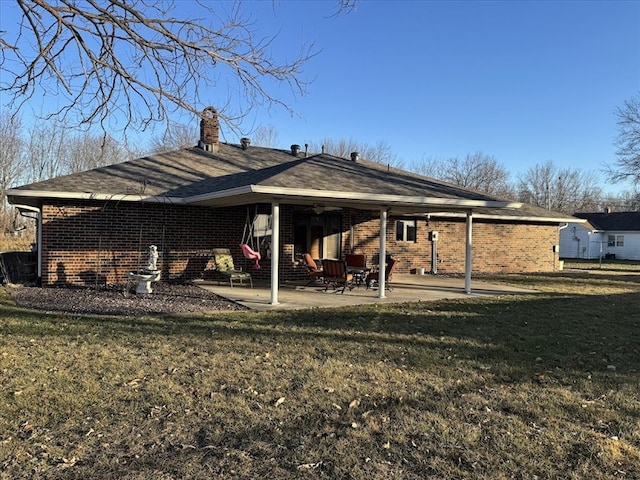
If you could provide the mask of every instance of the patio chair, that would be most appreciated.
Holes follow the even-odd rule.
[[[349,288],[350,291],[353,287],[353,275],[347,272],[346,262],[342,260],[331,260],[327,259],[323,261],[324,278],[327,285],[324,291],[327,291],[330,285],[335,286],[336,292],[342,285],[342,289],[340,293],[344,293],[345,288]]]
[[[309,273],[310,280],[307,285],[313,284],[319,280],[324,280],[324,272],[322,268],[318,266],[312,257],[310,253],[304,253],[303,258],[304,262],[308,270],[308,275]]]
[[[371,269],[367,267],[367,259],[366,255],[362,254],[346,254],[345,259],[347,266],[347,271],[353,274],[356,285],[359,287],[362,283]]]
[[[231,287],[233,288],[234,284],[234,280],[239,281],[241,285],[244,280],[249,280],[252,289],[253,287],[252,277],[251,274],[240,269],[236,269],[233,262],[233,258],[228,248],[217,248],[213,250],[213,257],[216,267],[214,272],[218,279],[218,282],[223,279],[229,281]]]
[[[393,274],[398,264],[398,260],[394,258],[390,258],[386,265],[385,272],[385,289],[392,290],[390,283],[392,279]],[[371,288],[374,282],[379,282],[380,276],[380,271],[369,273],[365,281],[367,289]]]

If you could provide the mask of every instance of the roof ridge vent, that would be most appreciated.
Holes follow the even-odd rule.
[[[355,151],[357,152],[351,152],[351,160],[354,162],[358,162],[360,158],[359,156],[359,152]]]
[[[245,137],[244,137],[240,139],[241,146],[243,150],[249,149],[248,148],[251,142],[249,138]]]
[[[300,145],[296,144],[292,144],[290,148],[291,148],[291,153],[293,156],[297,156],[299,154],[300,150]]]

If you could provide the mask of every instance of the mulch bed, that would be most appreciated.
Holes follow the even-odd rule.
[[[21,307],[55,313],[134,316],[168,314],[181,314],[246,310],[246,308],[195,285],[163,283],[153,283],[153,293],[146,295],[136,295],[133,291],[125,293],[123,286],[115,286],[98,288],[78,287],[65,287],[45,288],[21,286],[9,290],[13,300]]]

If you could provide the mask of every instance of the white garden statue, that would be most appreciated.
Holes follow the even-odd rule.
[[[133,281],[137,282],[136,294],[143,295],[152,293],[151,282],[156,282],[160,280],[162,272],[157,267],[158,253],[156,245],[150,245],[148,251],[148,258],[146,268],[138,271],[129,273],[129,278]]]
[[[147,269],[149,271],[156,271],[157,269],[157,263],[158,257],[157,246],[153,245],[150,245],[149,248],[148,256]]]

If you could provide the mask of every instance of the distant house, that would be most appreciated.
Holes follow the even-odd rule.
[[[129,272],[140,268],[150,244],[156,245],[160,254],[159,265],[164,279],[195,279],[210,268],[209,252],[218,247],[230,248],[237,264],[252,270],[254,262],[243,259],[240,244],[247,242],[263,252],[262,269],[253,271],[254,278],[270,281],[277,299],[277,286],[281,280],[303,279],[307,274],[302,255],[309,252],[315,259],[342,258],[348,253],[366,254],[369,263],[382,268],[389,253],[399,260],[398,272],[433,271],[466,275],[468,281],[472,272],[530,272],[553,271],[558,265],[557,245],[560,225],[575,218],[520,203],[507,201],[360,158],[355,151],[348,160],[324,153],[312,154],[294,144],[287,150],[251,146],[247,138],[236,144],[220,142],[217,112],[211,107],[204,112],[198,146],[142,158],[10,189],[6,196],[13,205],[37,218],[38,272],[43,285],[124,282]]]
[[[640,212],[613,212],[606,210],[605,212],[595,213],[577,213],[573,216],[584,220],[580,222],[570,222],[567,228],[562,229],[560,233],[560,257],[565,258],[588,259],[609,258],[635,260],[640,260]]]

